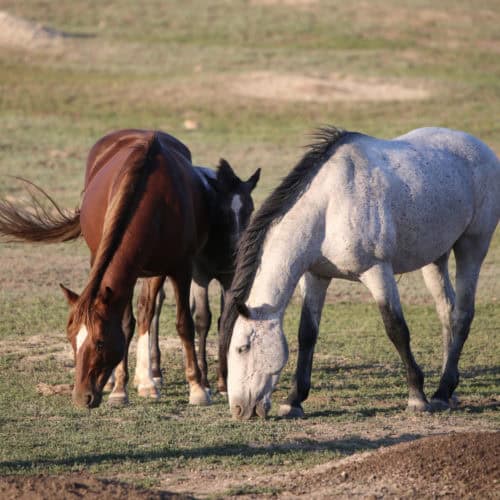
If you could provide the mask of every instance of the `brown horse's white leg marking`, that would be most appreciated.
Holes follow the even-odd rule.
[[[159,398],[158,390],[157,389],[152,376],[150,346],[150,339],[149,330],[138,337],[137,346],[137,361],[134,382],[138,390],[138,394],[143,397]]]

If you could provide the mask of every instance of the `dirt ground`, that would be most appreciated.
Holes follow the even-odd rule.
[[[355,496],[372,499],[385,498],[499,498],[500,492],[499,452],[500,448],[500,432],[462,432],[432,436],[383,448],[373,452],[367,452],[317,466],[311,469],[252,477],[252,485],[256,491],[271,492],[239,495],[248,498],[276,497],[281,498],[349,498]],[[109,498],[141,499],[184,498],[205,497],[202,489],[193,496],[189,493],[141,489],[115,480],[100,479],[85,473],[73,475],[20,477],[12,476],[0,478],[0,497],[6,500],[21,499],[40,500],[44,499]],[[207,485],[205,476],[202,482],[214,493],[213,485]],[[216,475],[212,480],[221,486],[220,478]],[[237,487],[230,490],[237,494]],[[190,471],[196,477],[196,472]]]

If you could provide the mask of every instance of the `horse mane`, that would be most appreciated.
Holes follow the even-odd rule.
[[[147,179],[151,171],[149,167],[152,158],[160,149],[157,132],[150,132],[144,139],[131,146],[131,153],[118,174],[119,182],[118,190],[112,199],[107,209],[101,239],[90,272],[88,282],[80,297],[78,306],[75,310],[75,321],[86,324],[90,323],[94,300],[97,296],[103,277],[122,240],[127,227],[141,199],[145,189]]]
[[[299,162],[281,182],[266,200],[252,218],[247,228],[240,239],[237,252],[235,273],[221,320],[221,345],[223,349],[223,360],[227,354],[232,335],[232,331],[238,315],[237,304],[244,303],[247,299],[257,271],[260,261],[265,239],[271,226],[279,221],[289,210],[307,189],[324,162],[332,155],[331,150],[348,132],[332,126],[319,128],[313,135],[315,142],[306,146],[308,150]]]

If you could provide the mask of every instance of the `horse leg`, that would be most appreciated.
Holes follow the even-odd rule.
[[[307,399],[311,384],[311,375],[314,350],[318,334],[321,315],[325,299],[326,293],[330,280],[318,277],[308,272],[303,275],[299,283],[303,298],[298,338],[299,342],[298,356],[295,374],[292,388],[285,403],[279,406],[279,415],[290,418],[300,418],[304,417],[304,413],[301,403]]]
[[[190,295],[191,301],[191,310],[194,320],[195,330],[198,336],[198,363],[201,374],[201,385],[208,390],[210,390],[208,379],[208,368],[206,356],[206,343],[207,335],[211,325],[212,316],[209,305],[208,294],[208,283],[199,284],[195,279],[191,283],[191,291]]]
[[[201,386],[201,373],[198,365],[194,342],[194,324],[190,312],[189,301],[191,278],[191,266],[189,262],[185,267],[185,272],[171,277],[174,289],[177,307],[176,322],[177,331],[183,345],[185,356],[185,372],[189,387],[189,403],[196,405],[207,405],[211,403],[209,393]]]
[[[424,375],[414,359],[410,346],[410,333],[403,315],[398,291],[392,268],[389,264],[380,264],[371,268],[360,276],[361,282],[369,289],[378,305],[385,327],[388,336],[396,348],[402,360],[406,370],[409,393],[408,409],[415,411],[425,411],[431,409],[423,391]]]
[[[456,302],[451,315],[451,337],[447,347],[447,351],[444,357],[445,361],[443,371],[438,388],[432,398],[432,403],[439,408],[447,408],[454,391],[459,382],[458,364],[462,349],[469,333],[475,310],[475,295],[480,268],[487,251],[491,235],[480,234],[472,236],[464,235],[453,246],[456,262]]]
[[[130,300],[124,312],[124,315],[122,321],[122,328],[125,336],[126,344],[124,356],[122,360],[115,369],[112,376],[114,384],[107,403],[116,406],[120,406],[128,403],[127,385],[129,377],[128,370],[128,352],[130,343],[134,333],[135,325],[135,319],[133,315],[132,305],[132,301]]]
[[[455,293],[449,277],[448,266],[449,253],[446,253],[436,261],[422,268],[422,272],[425,283],[435,302],[436,310],[442,326],[443,358],[442,373],[444,373],[452,341],[452,314],[455,304]],[[450,397],[449,401],[438,400],[434,398],[430,401],[433,409],[444,409],[453,406],[457,403]]]
[[[161,388],[163,381],[162,382],[161,363],[161,353],[159,345],[159,323],[161,310],[165,299],[165,292],[163,286],[159,288],[156,300],[153,318],[151,322],[150,333],[150,345],[151,367],[153,380],[157,388]]]
[[[159,392],[153,380],[151,361],[150,336],[149,332],[154,313],[156,297],[165,280],[165,275],[144,280],[139,298],[137,315],[138,319],[137,363],[134,380],[134,384],[137,388],[139,396],[144,397],[149,397],[155,399],[159,399]]]
[[[221,282],[222,287],[220,297],[220,313],[217,321],[217,325],[218,345],[219,341],[220,323],[225,304],[225,295],[229,289],[230,281],[226,283],[222,281]],[[222,372],[221,367],[219,361],[217,368],[217,389],[220,394],[227,397],[227,389],[226,380]]]

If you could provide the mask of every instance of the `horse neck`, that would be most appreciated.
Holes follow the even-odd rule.
[[[238,238],[230,233],[231,223],[227,220],[226,213],[220,206],[217,206],[217,194],[206,178],[216,179],[216,173],[211,169],[207,167],[195,166],[194,168],[201,183],[202,187],[209,210],[209,227],[207,239],[201,251],[195,259],[199,261],[201,267],[205,269],[211,276],[219,279],[220,273],[224,274],[233,273],[234,267],[234,255],[236,251],[235,244]]]
[[[267,304],[282,314],[292,296],[298,282],[303,273],[312,265],[319,250],[320,241],[317,236],[319,220],[312,220],[307,215],[307,197],[305,194],[283,217],[279,222],[275,224],[269,229],[264,243],[259,266],[246,303],[250,307],[258,307]]]
[[[105,306],[109,315],[123,316],[125,308],[131,299],[134,287],[138,277],[138,271],[133,258],[129,255],[125,257],[121,255],[120,248],[115,254],[109,266],[103,271],[102,275],[93,275],[82,293],[79,307],[84,311],[87,307],[92,309],[95,301],[99,296],[104,296],[108,287],[112,292],[112,300]]]

